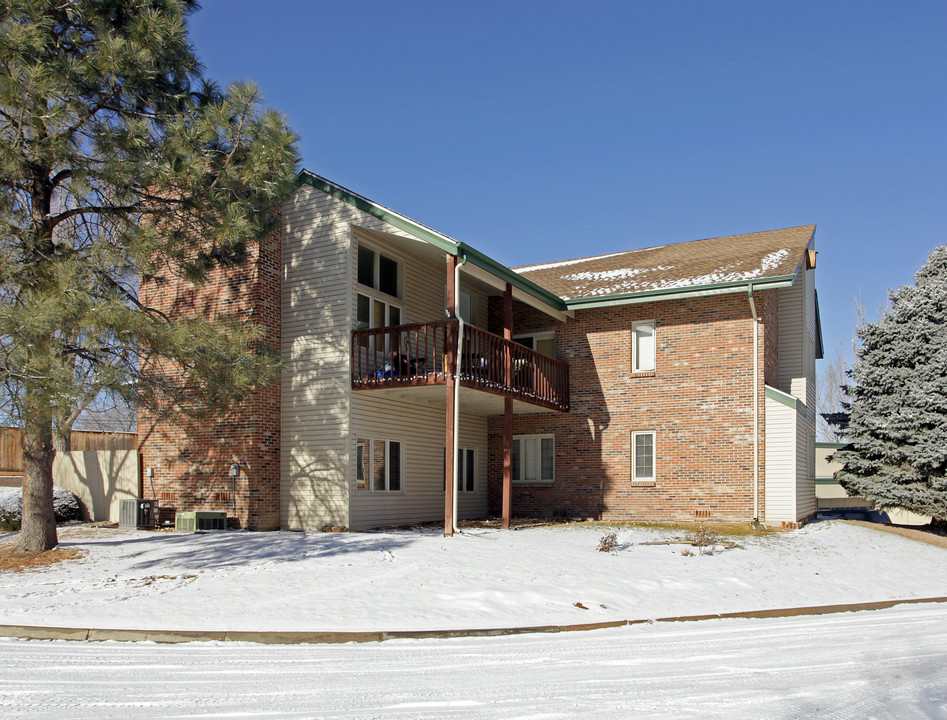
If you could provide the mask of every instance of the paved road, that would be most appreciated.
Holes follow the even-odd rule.
[[[755,620],[719,620],[695,623],[642,626],[584,633],[316,646],[272,646],[202,643],[169,646],[146,643],[90,643],[0,640],[0,718],[266,717],[271,718],[521,718],[525,719],[592,718],[931,718],[947,720],[947,606],[925,605],[829,616]]]

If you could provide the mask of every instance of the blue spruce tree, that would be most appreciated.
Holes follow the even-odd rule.
[[[867,323],[857,332],[861,343],[850,378],[846,434],[850,444],[836,452],[833,458],[845,465],[835,477],[849,493],[873,500],[881,507],[896,507],[931,516],[940,524],[947,522],[947,245],[936,248],[915,276],[915,284],[890,293],[891,307],[876,323]]]

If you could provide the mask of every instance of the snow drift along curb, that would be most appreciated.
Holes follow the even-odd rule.
[[[207,641],[230,642],[250,642],[264,644],[332,644],[354,642],[381,642],[385,640],[504,636],[533,633],[577,632],[659,622],[688,622],[718,619],[756,619],[830,614],[884,609],[902,605],[934,603],[947,603],[947,597],[926,598],[829,605],[631,620],[621,620],[596,623],[480,629],[411,631],[326,631],[304,632],[280,631],[194,631],[74,628],[34,626],[0,625],[0,636],[44,640],[109,641],[171,643]]]

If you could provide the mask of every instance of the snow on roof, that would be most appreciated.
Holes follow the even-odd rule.
[[[598,256],[513,268],[517,272],[533,282],[567,300],[604,297],[613,295],[702,286],[794,275],[815,230],[814,225],[663,245]]]

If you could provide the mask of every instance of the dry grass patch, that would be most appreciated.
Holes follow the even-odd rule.
[[[18,556],[12,545],[0,547],[0,572],[27,572],[41,570],[64,561],[73,560],[79,560],[87,554],[85,550],[74,548],[56,548],[33,556]]]
[[[556,523],[557,525],[579,527],[600,527],[620,530],[625,529],[652,529],[678,533],[690,534],[695,533],[702,529],[717,536],[735,536],[739,537],[758,536],[766,536],[775,533],[787,532],[782,528],[767,528],[761,525],[752,523],[724,522],[642,522],[634,523],[591,521],[575,521],[566,523]]]

